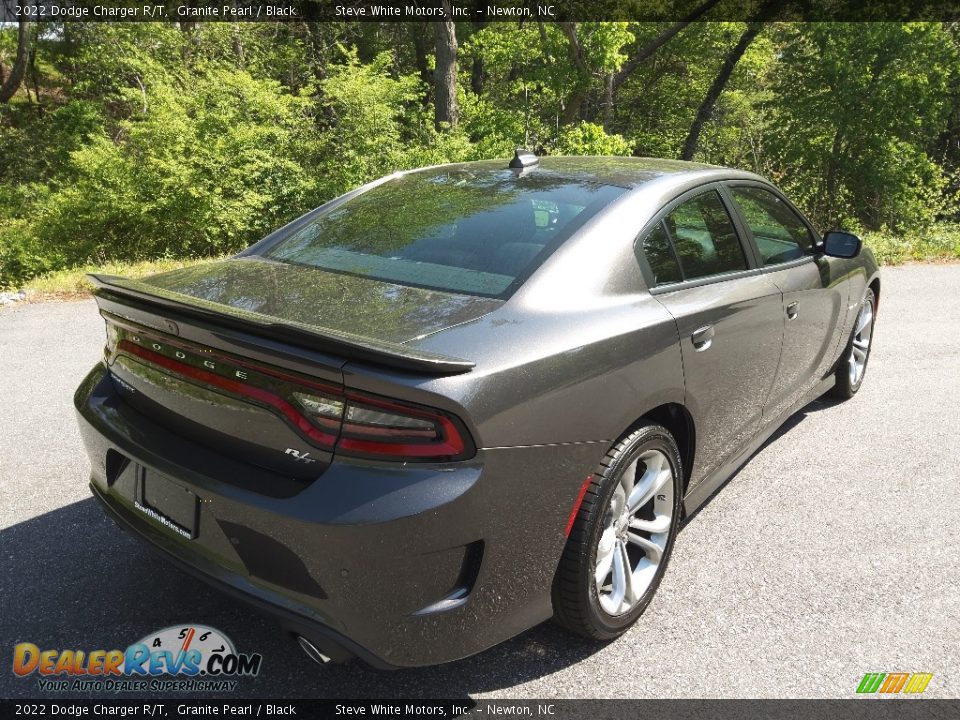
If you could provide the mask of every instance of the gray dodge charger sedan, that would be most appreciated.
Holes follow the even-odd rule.
[[[877,263],[856,236],[836,231],[822,235],[777,189],[757,175],[713,166],[637,158],[538,158],[519,151],[513,160],[466,163],[395,173],[326,203],[232,258],[141,279],[94,276],[107,335],[104,357],[83,382],[74,399],[92,468],[91,490],[115,520],[189,572],[273,614],[312,658],[323,662],[358,657],[377,667],[417,666],[467,657],[552,617],[574,632],[595,639],[613,639],[632,625],[650,602],[666,569],[680,521],[708,498],[793,412],[825,392],[849,399],[863,383],[880,293]]]

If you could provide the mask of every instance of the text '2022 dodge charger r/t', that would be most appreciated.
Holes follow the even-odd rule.
[[[94,275],[97,300],[108,330],[105,356],[76,392],[79,423],[92,466],[91,490],[118,523],[209,583],[271,612],[316,660],[358,658],[382,668],[441,663],[474,654],[552,617],[580,635],[607,640],[624,632],[647,607],[663,575],[682,516],[693,511],[793,412],[826,391],[850,398],[863,383],[880,292],[877,264],[854,235],[836,231],[821,236],[782,194],[757,175],[713,166],[638,158],[538,158],[518,151],[513,160],[466,163],[396,173],[332,200],[232,258],[135,280]]]

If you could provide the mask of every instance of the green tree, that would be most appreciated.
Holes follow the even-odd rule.
[[[932,221],[945,207],[943,171],[928,154],[928,147],[944,128],[950,108],[950,91],[959,81],[956,47],[941,23],[833,23],[778,26],[780,57],[766,110],[771,116],[767,141],[772,172],[825,226],[855,219],[870,227],[900,227]]]

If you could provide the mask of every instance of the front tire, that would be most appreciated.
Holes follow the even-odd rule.
[[[868,287],[857,316],[852,333],[836,370],[835,383],[830,395],[842,399],[852,398],[859,390],[863,382],[871,349],[876,309],[876,300],[873,290]]]
[[[633,625],[649,604],[662,578],[674,544],[681,512],[682,490],[682,465],[676,443],[666,428],[646,422],[634,430],[611,449],[595,472],[579,509],[559,566],[553,589],[555,619],[569,630],[592,639],[609,640],[620,635]]]

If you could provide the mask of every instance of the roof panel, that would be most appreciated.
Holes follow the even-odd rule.
[[[522,170],[522,176],[534,172],[583,181],[633,188],[660,177],[671,175],[691,175],[711,170],[722,171],[728,169],[713,165],[675,160],[654,158],[603,156],[568,156],[556,157],[546,156],[540,158],[539,166]],[[450,170],[472,172],[516,172],[508,170],[509,159],[480,161],[425,168],[420,171]]]

